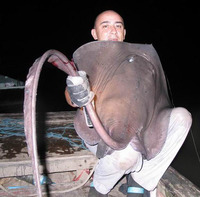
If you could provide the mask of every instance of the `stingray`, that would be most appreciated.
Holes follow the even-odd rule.
[[[39,178],[38,161],[36,138],[35,116],[36,106],[36,96],[39,77],[43,65],[46,60],[69,75],[75,76],[78,75],[77,70],[82,70],[87,73],[91,88],[95,95],[93,104],[89,104],[84,108],[78,108],[74,121],[75,129],[79,136],[87,143],[91,145],[98,145],[97,152],[97,157],[101,158],[108,154],[110,154],[115,150],[120,150],[125,148],[130,143],[135,150],[141,152],[145,159],[149,160],[157,155],[163,147],[167,134],[170,114],[172,110],[172,106],[169,98],[165,76],[160,60],[157,53],[152,45],[144,44],[133,44],[124,42],[106,41],[94,41],[86,44],[77,49],[73,55],[73,62],[70,62],[65,55],[58,51],[54,50],[50,50],[35,61],[28,74],[25,86],[24,115],[25,132],[29,155],[32,159],[33,172],[37,188],[38,196],[42,195]],[[92,123],[93,127],[88,127],[85,118],[84,111],[87,111]]]

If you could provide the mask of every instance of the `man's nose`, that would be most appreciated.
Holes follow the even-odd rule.
[[[111,26],[111,33],[116,34],[117,32],[117,31],[115,26]]]

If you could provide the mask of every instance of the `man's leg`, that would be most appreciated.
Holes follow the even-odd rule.
[[[134,151],[130,144],[125,149],[118,151],[114,151],[111,155],[107,155],[103,158],[100,159],[98,165],[97,165],[94,173],[93,182],[95,189],[99,192],[103,194],[107,194],[114,186],[120,179],[124,174],[127,174],[133,171],[138,171],[141,169],[142,163],[142,157],[141,153]],[[90,151],[94,153],[95,155],[96,151],[96,147],[87,145]]]
[[[169,166],[175,157],[182,145],[185,140],[191,126],[192,122],[191,114],[185,109],[183,108],[174,108],[171,113],[170,118],[167,138],[165,143],[161,151],[157,156],[152,159],[148,161],[144,160],[142,169],[138,172],[132,173],[132,175],[133,179],[143,187],[148,190],[154,190],[162,176]],[[151,196],[155,196],[155,191],[153,191]]]

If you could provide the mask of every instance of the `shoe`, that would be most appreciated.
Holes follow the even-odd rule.
[[[133,179],[131,175],[132,174],[130,174],[126,176],[127,182],[126,184],[122,184],[119,189],[119,191],[126,195],[128,196],[126,197],[150,197],[150,192],[146,190],[142,187],[136,182]]]
[[[88,197],[108,197],[108,194],[102,194],[100,193],[94,188],[93,183],[91,183],[90,188],[88,195]]]

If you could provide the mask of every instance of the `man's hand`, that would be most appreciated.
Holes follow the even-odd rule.
[[[85,71],[78,71],[78,72],[80,76],[68,76],[66,81],[67,85],[67,89],[68,91],[72,102],[79,107],[81,107],[85,106],[92,101],[94,97],[94,94],[91,90],[90,92],[90,87],[89,82],[86,75]]]

